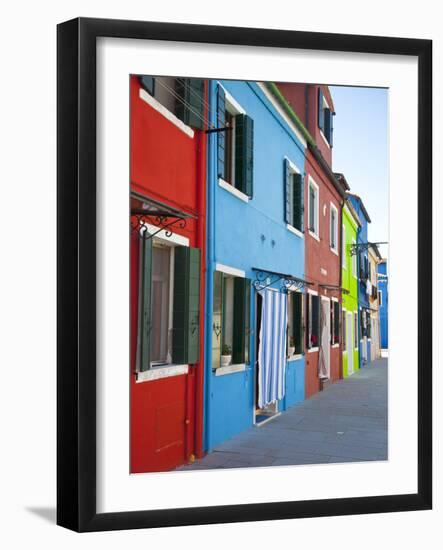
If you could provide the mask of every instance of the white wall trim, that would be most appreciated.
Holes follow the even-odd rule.
[[[222,376],[234,373],[241,372],[245,371],[246,367],[246,364],[235,364],[217,368],[214,372],[216,377],[217,376]]]
[[[247,195],[240,191],[232,185],[227,182],[221,178],[218,179],[218,184],[219,186],[233,195],[244,202],[248,203],[250,199]]]
[[[308,230],[310,236],[314,238],[316,241],[320,242],[320,239],[318,235],[314,233],[310,230]]]
[[[309,173],[308,178],[308,230],[311,236],[315,238],[320,241],[319,234],[320,236],[320,194],[319,185],[315,181]],[[316,193],[317,201],[315,214],[316,228],[317,232],[313,232],[309,229],[310,223],[309,224],[310,202],[311,200],[309,188],[310,184],[316,189]]]
[[[245,271],[225,265],[220,263],[216,263],[216,271],[222,272],[226,274],[244,278],[246,277],[246,275]]]
[[[246,111],[237,101],[226,89],[220,82],[221,81],[217,81],[217,84],[224,90],[225,94],[225,101],[232,107],[235,112],[235,114],[246,114]]]
[[[339,302],[338,298],[334,297],[329,298],[332,300],[330,301]]]
[[[165,107],[157,100],[142,88],[140,88],[139,93],[139,97],[173,124],[180,130],[191,138],[194,138],[194,130],[189,126],[185,124],[170,111]]]
[[[295,134],[297,138],[302,144],[305,149],[307,146],[307,142],[295,124],[283,110],[272,94],[268,90],[264,84],[259,82],[257,84],[268,100],[276,110],[290,128]]]
[[[316,347],[310,348],[308,349],[308,353],[318,352],[319,351],[319,347],[318,346]]]
[[[290,169],[292,173],[296,173],[301,174],[301,172],[293,161],[292,161],[286,156],[283,157],[287,160],[287,161],[289,165]]]
[[[330,302],[330,298],[322,295],[321,297],[320,295],[321,300],[324,300]]]
[[[288,363],[290,361],[294,361],[299,360],[303,358],[303,354],[293,354],[295,355],[288,356],[287,359]]]
[[[307,291],[308,294],[310,294],[318,296],[318,291],[312,290],[308,288]]]
[[[139,383],[182,375],[187,374],[189,370],[189,365],[168,365],[166,366],[158,367],[154,367],[149,370],[142,372],[137,372],[136,377],[136,382]]]
[[[331,149],[331,146],[327,140],[321,128],[320,129],[320,134],[328,148]]]
[[[338,256],[338,252],[339,232],[338,234],[339,226],[339,222],[338,209],[336,205],[331,201],[330,202],[330,221],[329,225],[330,233],[330,250]],[[336,231],[335,248],[331,246],[331,242],[332,238],[331,231],[332,211],[336,212],[335,213],[335,222],[336,220],[335,227]]]
[[[300,238],[304,238],[304,233],[297,229],[291,225],[290,224],[286,224],[286,228],[292,233],[294,234]]]

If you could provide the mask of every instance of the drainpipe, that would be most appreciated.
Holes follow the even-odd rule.
[[[200,285],[200,304],[205,304],[206,260],[206,241],[205,237],[206,221],[206,161],[207,135],[204,130],[198,131],[196,137],[197,141],[197,206],[198,210],[197,231],[197,245],[201,252]],[[198,459],[203,456],[204,390],[204,375],[205,359],[204,355],[205,347],[204,339],[205,331],[205,320],[204,309],[200,308],[201,313],[199,317],[200,332],[199,353],[200,358],[195,380],[195,401],[196,405],[195,416],[195,453]],[[205,100],[207,100],[207,84],[205,84]],[[206,111],[204,119],[209,115]]]

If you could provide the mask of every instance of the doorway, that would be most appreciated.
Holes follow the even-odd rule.
[[[330,299],[326,297],[321,297],[321,311],[320,324],[321,328],[320,339],[319,362],[319,378],[324,380],[330,378],[330,346],[331,324]]]

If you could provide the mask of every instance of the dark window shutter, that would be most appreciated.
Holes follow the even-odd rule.
[[[323,93],[319,87],[318,89],[318,125],[321,130],[324,131],[325,121],[323,103]]]
[[[253,119],[246,115],[237,115],[235,118],[236,125],[235,140],[235,187],[244,193],[252,199],[253,193],[253,125],[254,127]]]
[[[283,180],[284,192],[284,205],[285,219],[286,223],[292,225],[293,219],[293,201],[292,196],[293,192],[292,183],[292,175],[290,169],[289,161],[285,157],[284,162],[284,176]]]
[[[303,212],[304,208],[303,193],[303,179],[302,175],[298,173],[294,173],[293,176],[293,225],[297,230],[303,231]]]
[[[225,131],[219,131],[217,134],[217,172],[219,178],[225,178],[225,158],[226,138]],[[225,92],[223,88],[219,85],[217,89],[217,128],[224,128],[226,124],[226,109]]]
[[[180,99],[177,100],[176,107],[176,116],[186,124],[199,129],[204,129],[204,79],[184,78],[182,79],[176,79],[176,92]]]
[[[215,270],[213,278],[213,313],[212,336],[212,369],[220,368],[222,337],[222,311],[223,295],[222,291],[223,285],[223,274]]]
[[[312,317],[312,329],[311,340],[313,348],[319,346],[319,332],[320,322],[319,297],[315,295],[312,295],[312,309],[311,313]]]
[[[302,354],[303,350],[303,326],[302,311],[303,297],[302,293],[298,292],[292,292],[293,308],[293,326],[295,350],[295,354]]]
[[[199,360],[199,332],[200,270],[200,249],[180,246],[175,248],[174,255],[174,290],[173,313],[172,360],[175,364],[196,364]]]
[[[250,321],[251,294],[251,279],[245,279],[245,329],[244,356],[244,360],[247,365],[250,360],[250,332],[251,334],[250,326],[251,322]]]
[[[306,299],[306,318],[305,322],[306,328],[305,335],[306,333],[306,348],[309,349],[312,347],[311,344],[311,312],[312,304],[311,299],[312,295],[311,294],[307,294]]]
[[[329,108],[325,108],[324,111],[324,133],[327,140],[330,145],[331,142],[331,133],[332,115],[331,111]]]
[[[154,96],[155,92],[155,78],[151,76],[142,75],[141,77],[140,75],[140,82],[142,86],[150,95]]]
[[[334,302],[334,342],[335,344],[339,343],[340,339],[340,307],[339,302]]]
[[[329,143],[332,148],[333,146],[333,132],[334,128],[333,127],[334,114],[331,110],[330,115],[330,120],[329,139]]]
[[[234,296],[233,329],[233,342],[232,359],[234,364],[241,364],[246,362],[247,358],[249,359],[249,347],[248,343],[249,339],[249,317],[250,301],[247,296],[250,296],[250,280],[242,277],[236,277],[234,280]]]
[[[148,370],[150,367],[150,343],[151,321],[151,290],[152,268],[152,240],[149,236],[145,234],[147,238],[140,237],[140,244],[139,301],[139,328],[137,358],[138,370],[141,372]]]

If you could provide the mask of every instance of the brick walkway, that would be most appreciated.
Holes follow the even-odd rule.
[[[381,359],[360,370],[350,377],[331,385],[323,391],[285,412],[280,416],[260,427],[253,427],[225,442],[205,457],[193,464],[180,467],[179,470],[187,470],[307,464],[366,461],[387,459],[387,359]]]

